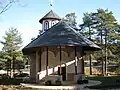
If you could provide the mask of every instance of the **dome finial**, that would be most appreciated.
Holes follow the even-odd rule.
[[[50,0],[50,7],[52,11],[53,8],[53,0]]]

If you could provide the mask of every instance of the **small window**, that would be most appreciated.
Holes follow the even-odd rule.
[[[49,22],[47,21],[45,21],[44,26],[45,31],[46,30],[49,29]]]
[[[52,21],[52,25],[51,26],[55,25],[56,24],[55,21]]]

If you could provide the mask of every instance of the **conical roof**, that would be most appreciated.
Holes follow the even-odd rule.
[[[48,12],[44,17],[39,20],[39,21],[41,24],[43,20],[48,19],[52,19],[61,20],[61,18],[52,10]]]
[[[59,45],[64,46],[82,46],[84,50],[89,50],[100,49],[100,47],[95,44],[91,41],[82,36],[81,34],[75,31],[75,29],[74,29],[68,25],[69,24],[64,21],[61,21],[55,25],[51,28],[49,29],[44,33],[30,43],[25,47],[24,46],[23,50],[27,50],[31,48],[34,48],[44,46],[61,46]]]

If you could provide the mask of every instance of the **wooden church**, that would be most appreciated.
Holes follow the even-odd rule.
[[[24,55],[28,55],[30,58],[30,80],[34,82],[38,82],[47,79],[45,78],[49,79],[50,76],[52,78],[50,79],[55,79],[56,76],[60,76],[60,80],[62,81],[66,81],[66,80],[70,81],[74,81],[77,79],[76,76],[83,75],[84,75],[84,61],[82,57],[84,56],[86,50],[87,51],[93,51],[98,50],[101,48],[95,44],[91,41],[84,37],[73,28],[66,22],[61,20],[61,19],[56,13],[51,10],[51,11],[47,13],[44,17],[39,20],[39,21],[42,25],[42,30],[45,32],[42,34],[34,40],[29,43],[28,45],[23,48],[23,51]]]

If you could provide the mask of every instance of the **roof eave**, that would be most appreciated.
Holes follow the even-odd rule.
[[[55,47],[62,46],[75,47],[75,46],[80,47],[82,47],[84,51],[97,51],[102,49],[99,47],[91,47],[87,46],[75,45],[49,45],[51,46],[55,46],[53,47],[57,46]],[[43,45],[41,46],[31,47],[27,48],[23,48],[22,51],[24,55],[27,55],[33,52],[34,52],[35,49],[38,50],[38,48],[43,47],[49,47],[47,45]]]
[[[58,18],[43,18],[39,20],[39,24],[40,22],[42,25],[43,20],[52,19],[61,21],[60,20],[62,19]]]

